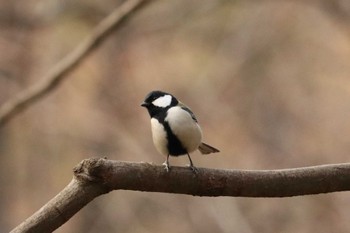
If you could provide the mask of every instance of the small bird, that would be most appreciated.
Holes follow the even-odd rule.
[[[194,114],[188,107],[179,101],[171,94],[159,90],[150,92],[146,97],[141,106],[147,109],[151,118],[151,125],[153,142],[157,150],[162,154],[166,156],[166,160],[163,164],[168,172],[170,168],[169,161],[169,156],[176,156],[187,155],[190,162],[190,167],[195,173],[197,171],[189,154],[197,149],[203,154],[207,154],[219,152],[219,150],[209,145],[202,142],[202,131]]]

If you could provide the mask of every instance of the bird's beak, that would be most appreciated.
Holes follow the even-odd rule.
[[[140,105],[143,107],[148,107],[149,105],[149,103],[144,102]]]

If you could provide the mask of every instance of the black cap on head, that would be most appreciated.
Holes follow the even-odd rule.
[[[162,91],[157,90],[155,91],[151,91],[145,98],[144,103],[152,103],[152,102],[160,97],[167,95],[171,95],[167,93]]]
[[[143,107],[147,108],[147,109],[152,117],[160,111],[163,111],[163,109],[167,109],[168,107],[175,106],[178,104],[178,100],[172,95],[166,92],[156,90],[151,92],[146,96],[144,102],[140,105]]]

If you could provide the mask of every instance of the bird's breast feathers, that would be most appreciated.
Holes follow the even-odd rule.
[[[173,133],[179,140],[188,153],[192,152],[197,149],[201,142],[202,138],[202,134],[201,129],[198,124],[193,118],[190,112],[184,109],[180,106],[176,106],[169,109],[165,118],[165,120],[169,125]]]
[[[168,150],[167,145],[168,143],[166,130],[165,130],[163,125],[155,118],[151,118],[151,122],[152,136],[154,144],[156,148],[161,154],[166,155],[169,153]]]
[[[192,152],[198,148],[201,142],[202,138],[202,134],[201,129],[198,124],[193,118],[192,114],[188,110],[184,110],[181,106],[175,106],[168,109],[166,116],[164,120],[169,126],[172,132],[177,138],[181,143],[181,144],[188,153]],[[155,118],[151,118],[152,135],[154,144],[156,148],[161,154],[166,155],[169,153],[168,146],[168,142],[167,133],[162,123],[160,123],[160,120]]]

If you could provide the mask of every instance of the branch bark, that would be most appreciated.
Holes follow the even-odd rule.
[[[37,83],[31,86],[3,104],[0,109],[0,126],[2,126],[16,115],[57,87],[62,80],[68,76],[66,75],[79,65],[83,60],[89,54],[108,36],[111,31],[119,26],[128,18],[149,0],[127,0],[119,7],[99,23],[90,35],[84,40],[69,54],[59,62]]]
[[[350,190],[350,163],[280,170],[225,170],[202,168],[198,168],[198,173],[194,174],[188,167],[172,167],[168,174],[163,167],[146,163],[134,163],[115,161],[99,158],[85,159],[74,168],[74,176],[71,182],[55,197],[39,210],[12,231],[10,233],[37,232],[52,232],[67,221],[82,208],[96,197],[114,190],[128,190],[185,194],[197,196],[221,196],[244,197],[286,197],[344,191]]]

